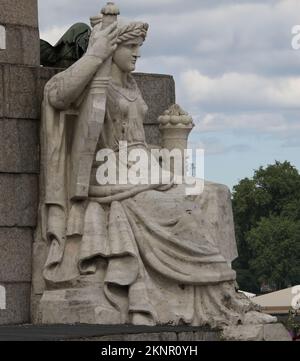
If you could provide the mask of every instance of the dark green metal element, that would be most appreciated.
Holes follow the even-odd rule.
[[[54,46],[45,41],[41,39],[40,41],[41,65],[49,67],[67,68],[83,56],[87,49],[90,35],[91,33],[91,28],[87,25],[83,23],[76,23],[67,30],[67,31]]]

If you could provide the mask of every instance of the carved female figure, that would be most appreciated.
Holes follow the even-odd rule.
[[[146,36],[148,25],[143,23],[132,23],[121,26],[114,23],[103,28],[106,17],[112,19],[116,12],[110,4],[110,14],[104,13],[103,21],[94,26],[87,53],[69,68],[53,77],[45,87],[43,111],[42,140],[42,152],[43,174],[41,185],[40,225],[35,246],[35,268],[34,295],[43,295],[38,301],[37,321],[48,323],[127,323],[152,325],[165,323],[216,326],[246,322],[247,312],[254,309],[249,301],[235,292],[235,273],[228,264],[235,256],[235,250],[229,246],[234,240],[232,216],[229,190],[224,186],[206,182],[203,193],[195,196],[186,196],[184,184],[162,183],[145,187],[115,184],[99,185],[95,176],[98,165],[96,155],[99,149],[110,149],[118,156],[119,141],[127,141],[128,147],[149,151],[143,128],[143,119],[147,111],[147,107],[131,74],[139,56],[139,50]],[[43,279],[39,276],[44,259]]]

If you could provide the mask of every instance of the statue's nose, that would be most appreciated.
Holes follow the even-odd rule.
[[[138,49],[137,47],[134,51],[133,56],[136,57],[140,57],[141,55],[139,47]]]

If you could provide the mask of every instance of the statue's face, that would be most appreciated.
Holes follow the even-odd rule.
[[[113,55],[113,62],[118,66],[120,70],[126,73],[128,73],[134,71],[135,69],[137,59],[140,57],[140,47],[141,47],[143,43],[143,39],[144,38],[140,37],[139,38],[135,38],[127,41],[120,44],[117,49]]]

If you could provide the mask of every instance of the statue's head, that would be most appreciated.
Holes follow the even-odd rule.
[[[135,70],[136,61],[140,56],[140,47],[142,46],[147,34],[148,28],[149,27],[147,23],[139,22],[132,22],[126,25],[119,24],[118,29],[118,41],[117,39],[118,46],[116,50],[113,55],[113,62],[124,72],[131,72]]]
[[[122,19],[118,19],[118,37],[117,42],[118,46],[113,55],[113,63],[123,72],[128,73],[134,71],[137,59],[140,55],[140,49],[146,37],[149,26],[147,23],[139,22],[131,22],[126,24]],[[96,26],[97,24],[102,23],[105,27],[117,20],[117,18],[120,12],[117,6],[112,2],[108,2],[99,15],[90,18],[92,27]]]

